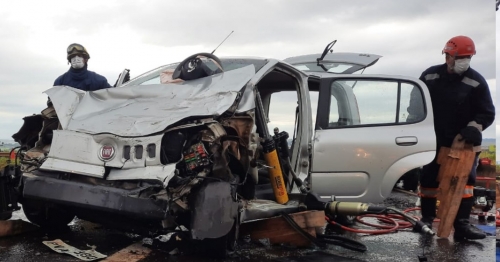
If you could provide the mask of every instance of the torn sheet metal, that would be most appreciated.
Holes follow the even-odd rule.
[[[99,259],[106,258],[107,256],[98,252],[93,249],[89,250],[80,250],[72,246],[68,245],[61,240],[59,239],[55,239],[57,240],[47,241],[46,241],[41,242],[56,252],[61,253],[63,253],[71,255],[81,260],[86,261],[91,261]]]
[[[50,97],[54,106],[63,129],[93,134],[104,133],[109,133],[121,136],[143,136],[162,131],[168,126],[189,116],[209,116],[220,115],[229,109],[234,103],[240,91],[244,91],[245,84],[256,74],[253,64],[245,67],[214,75],[203,78],[176,84],[164,84],[141,86],[127,86],[119,88],[110,88],[91,92],[87,92],[66,86],[56,86],[44,92]]]
[[[244,205],[240,215],[240,222],[243,223],[279,216],[283,212],[288,214],[300,211],[299,201],[295,200],[291,200],[285,204],[279,204],[274,201],[270,200],[260,199],[253,200],[247,201]]]

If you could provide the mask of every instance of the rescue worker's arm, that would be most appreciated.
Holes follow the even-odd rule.
[[[491,125],[494,120],[495,116],[495,109],[492,100],[488,85],[484,78],[478,75],[479,84],[473,88],[471,93],[472,107],[472,121],[468,123],[468,126],[462,129],[460,133],[466,142],[471,143],[476,147],[475,151],[480,150],[479,146],[481,145],[482,139],[482,131]]]
[[[477,124],[481,125],[481,131],[484,130],[492,124],[495,118],[495,109],[490,92],[487,82],[481,77],[480,81],[480,85],[473,89],[472,93],[473,109],[473,119]]]

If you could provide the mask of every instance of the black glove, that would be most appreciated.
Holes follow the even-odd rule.
[[[468,143],[472,143],[474,145],[472,146],[477,146],[481,145],[482,139],[482,134],[480,130],[479,132],[479,129],[473,126],[467,126],[460,131],[460,133],[464,140]]]

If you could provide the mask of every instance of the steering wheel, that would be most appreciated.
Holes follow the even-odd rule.
[[[181,62],[175,69],[172,76],[172,79],[177,79],[183,76],[182,80],[189,80],[197,78],[197,77],[192,78],[188,79],[183,78],[188,78],[185,74],[197,71],[209,69],[201,60],[199,57],[205,57],[213,60],[222,72],[223,71],[222,64],[218,57],[210,53],[198,53],[188,57]]]

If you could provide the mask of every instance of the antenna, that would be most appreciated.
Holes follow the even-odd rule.
[[[234,31],[235,30],[231,31],[227,37],[210,53],[212,54],[216,51],[219,46],[223,44],[221,43],[224,43],[227,38],[234,32]]]

